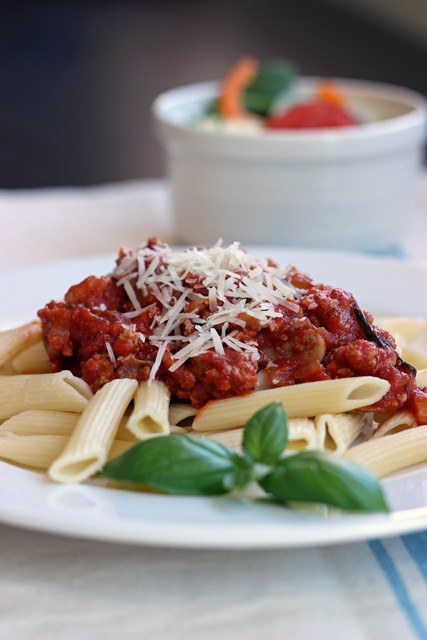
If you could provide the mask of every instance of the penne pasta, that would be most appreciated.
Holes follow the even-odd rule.
[[[420,335],[426,328],[426,321],[420,317],[415,317],[400,316],[396,317],[384,317],[375,319],[375,325],[387,331],[396,338],[396,336],[400,337],[399,344],[402,346],[412,341]]]
[[[413,427],[417,427],[417,423],[414,414],[408,410],[402,410],[393,414],[382,423],[374,434],[372,438],[380,438],[386,435],[390,435]]]
[[[16,435],[61,435],[70,436],[75,428],[80,418],[80,414],[78,413],[38,410],[29,410],[20,413],[12,417],[0,425],[0,435],[4,432],[10,432]],[[126,427],[128,419],[127,417],[123,417],[120,422],[117,433],[117,439],[124,440],[135,443],[137,440],[129,431]]]
[[[307,418],[296,418],[288,421],[288,440],[289,442],[288,449],[322,449],[324,446],[324,438],[319,437],[314,420]],[[210,439],[219,442],[232,448],[239,452],[241,451],[244,428],[236,428],[234,429],[219,431],[210,431],[206,432],[194,431],[188,432],[188,435]]]
[[[166,434],[170,433],[169,422],[168,418],[170,399],[170,393],[167,387],[160,381],[152,379],[151,383],[145,382],[140,383],[134,398],[134,409],[128,420],[127,427],[130,431],[137,439],[142,440],[153,435]]]
[[[419,350],[414,348],[410,346],[403,346],[401,350],[401,355],[402,359],[411,364],[417,369],[423,370],[427,368],[427,355]]]
[[[325,448],[332,450],[339,455],[343,455],[350,446],[363,430],[367,423],[366,414],[348,413],[341,413],[336,415],[328,414],[323,414],[316,417],[314,421],[319,434],[319,438],[325,442],[328,435],[328,444],[325,444]]]
[[[198,410],[194,408],[190,405],[185,403],[180,403],[172,402],[169,407],[169,425],[178,425],[182,421],[188,418],[193,417],[198,414]]]
[[[399,317],[393,317],[376,319],[375,324],[392,334],[395,339],[397,346],[397,351],[402,359],[411,364],[417,369],[422,369],[427,368],[427,355],[418,349],[407,345],[419,336],[426,328],[426,322],[423,318],[417,317],[407,317],[401,316]]]
[[[0,424],[0,435],[5,432],[9,432],[15,435],[59,435],[70,436],[75,428],[80,417],[78,413],[36,410],[28,410],[14,416]],[[121,420],[116,435],[116,440],[128,441],[135,444],[138,440],[127,428],[128,417],[124,416]],[[187,430],[177,426],[171,426],[171,432],[187,434]]]
[[[14,370],[21,374],[36,373],[47,373],[51,372],[48,357],[43,342],[37,342],[24,350],[15,357],[12,362],[12,366]]]
[[[258,410],[270,402],[281,401],[289,418],[304,417],[312,417],[324,413],[340,413],[349,411],[375,403],[389,390],[389,383],[379,378],[365,376],[308,383],[261,391],[248,395],[210,402],[199,411],[193,423],[193,429],[199,431],[221,430],[242,426]]]
[[[1,365],[18,354],[18,353],[37,342],[41,341],[42,335],[40,321],[37,320],[20,327],[6,331],[0,332],[0,365]]]
[[[324,439],[320,433],[314,420],[307,418],[295,418],[288,421],[288,439],[290,444],[289,449],[295,449],[322,450],[324,447]]]
[[[0,377],[5,376],[14,376],[18,375],[18,372],[13,368],[11,360],[7,360],[3,365],[0,365]]]
[[[367,442],[357,445],[351,448],[346,452],[345,457],[370,469],[380,477],[382,477],[390,473],[417,463],[427,461],[427,425],[411,429],[382,438],[371,439]]]
[[[173,434],[178,434],[187,435],[188,433],[188,429],[175,425],[170,425],[170,433]]]
[[[421,388],[423,388],[427,387],[427,368],[425,368],[417,371],[416,380],[417,385]]]
[[[57,435],[70,436],[76,425],[80,417],[80,413],[40,410],[27,410],[13,416],[4,422],[0,427],[0,436],[5,432],[9,432],[15,435],[29,436],[34,435]]]
[[[218,442],[227,446],[235,450],[240,453],[243,435],[243,428],[239,428],[222,431],[200,432],[194,431],[190,431],[186,434],[193,437],[204,438]]]
[[[138,386],[137,380],[127,379],[118,379],[106,384],[92,399],[83,412],[63,452],[53,463],[49,468],[48,473],[52,480],[65,483],[74,483],[82,481],[98,471],[106,462],[111,445],[116,436],[120,421]]]
[[[17,435],[9,432],[1,433],[0,440],[0,458],[9,461],[28,466],[43,469],[47,469],[54,460],[60,455],[68,440],[68,436],[58,435]]]
[[[7,433],[0,436],[0,458],[11,462],[41,469],[48,469],[55,460],[60,456],[68,442],[68,437],[64,435],[26,435],[24,436]],[[130,447],[132,443],[126,441],[114,440],[110,449],[107,458],[110,459],[120,455]]]
[[[89,386],[81,379],[76,377],[70,372],[65,370],[57,373],[30,375],[0,376],[0,419],[6,419],[23,411],[30,409],[61,410],[81,413],[93,396]]]

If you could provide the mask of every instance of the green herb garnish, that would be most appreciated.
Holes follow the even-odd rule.
[[[230,448],[214,441],[183,435],[172,435],[165,437],[158,437],[136,444],[123,454],[107,463],[98,475],[112,479],[146,484],[154,489],[174,494],[205,495],[219,495],[232,491],[242,491],[250,482],[257,481],[263,489],[277,500],[284,503],[291,501],[321,503],[349,511],[389,512],[378,478],[372,472],[352,462],[324,452],[307,451],[283,457],[288,438],[287,417],[281,403],[276,402],[268,405],[256,413],[246,424],[242,445],[242,457]]]
[[[294,67],[288,63],[273,63],[261,67],[258,73],[251,84],[244,92],[244,101],[245,107],[248,111],[256,113],[262,116],[266,116],[269,112],[273,103],[279,96],[289,90],[295,78],[296,73]]]

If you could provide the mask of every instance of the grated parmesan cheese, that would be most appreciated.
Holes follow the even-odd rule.
[[[116,362],[116,358],[112,347],[110,343],[106,341],[105,345],[111,361],[114,365]]]
[[[172,373],[188,359],[210,350],[224,355],[224,345],[246,355],[256,362],[260,357],[256,343],[248,343],[235,337],[238,332],[233,327],[246,328],[246,322],[243,317],[253,317],[262,328],[281,315],[278,306],[286,307],[295,313],[299,312],[299,305],[295,302],[300,296],[300,292],[287,281],[288,267],[277,268],[240,249],[237,242],[227,247],[222,247],[222,241],[218,241],[214,247],[202,249],[193,248],[180,252],[174,252],[166,245],[142,245],[133,252],[125,250],[112,275],[122,284],[134,309],[124,314],[129,318],[135,318],[149,307],[142,307],[140,302],[151,292],[161,305],[160,315],[156,315],[151,325],[152,335],[138,334],[142,342],[148,341],[159,349],[149,379],[153,380],[168,346],[172,347],[174,362],[169,369]],[[186,318],[194,324],[194,333],[184,336],[180,328]],[[207,313],[200,315],[199,304]],[[111,358],[111,345],[106,345]]]

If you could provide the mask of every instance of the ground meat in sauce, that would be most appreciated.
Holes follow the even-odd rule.
[[[281,315],[262,328],[250,320],[244,328],[230,325],[229,330],[238,330],[236,337],[239,341],[257,344],[260,356],[257,363],[245,354],[226,347],[221,355],[212,350],[189,359],[172,373],[168,369],[174,361],[168,346],[156,376],[166,384],[174,397],[189,400],[197,409],[210,400],[248,393],[256,389],[258,372],[263,370],[272,384],[281,386],[313,381],[355,376],[374,375],[388,380],[391,386],[389,392],[371,410],[385,411],[409,407],[414,411],[419,423],[427,423],[426,394],[416,387],[414,375],[396,356],[394,339],[386,332],[376,328],[375,332],[390,344],[390,348],[380,348],[367,339],[355,315],[353,295],[343,290],[314,284],[308,276],[294,271],[289,276],[290,282],[302,291],[302,298],[296,302],[299,308],[297,312],[284,307],[276,307]],[[112,278],[91,276],[69,290],[63,302],[51,302],[38,312],[42,322],[43,337],[53,371],[68,369],[85,380],[95,392],[112,379],[130,377],[139,381],[148,380],[157,352],[147,339],[152,333],[156,316],[161,310],[161,304],[149,292],[143,301],[144,311],[133,320],[122,314],[134,309],[124,290]],[[198,299],[198,313],[209,315],[209,305]],[[114,350],[115,362],[111,360],[106,346],[108,342]],[[183,323],[183,332],[191,332],[195,326]],[[200,283],[195,278],[192,286],[200,288]],[[372,316],[365,314],[368,322],[372,322]]]

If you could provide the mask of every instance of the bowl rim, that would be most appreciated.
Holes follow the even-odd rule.
[[[219,81],[210,81],[190,84],[173,88],[161,93],[152,103],[152,114],[157,124],[171,133],[190,136],[194,139],[218,139],[256,141],[271,145],[281,144],[285,141],[323,141],[327,142],[341,140],[361,139],[386,136],[395,133],[401,133],[413,129],[424,129],[424,139],[427,133],[427,97],[420,93],[411,89],[383,82],[333,77],[331,79],[352,94],[359,93],[371,93],[372,97],[388,99],[408,106],[411,110],[407,113],[382,120],[337,128],[281,130],[264,130],[251,132],[206,130],[195,127],[190,124],[177,122],[168,117],[168,111],[177,104],[196,103],[214,96],[218,93]],[[309,87],[323,78],[319,76],[300,76],[298,82]]]

